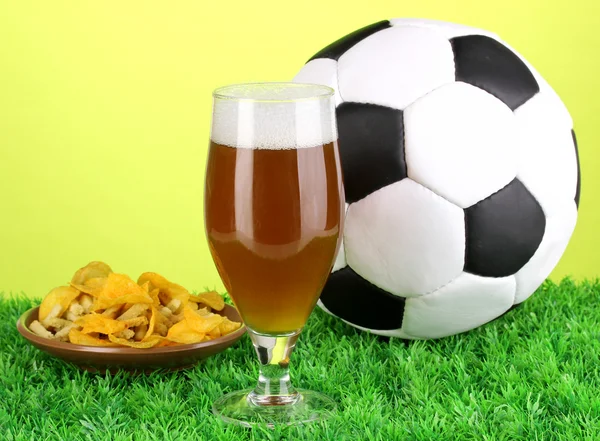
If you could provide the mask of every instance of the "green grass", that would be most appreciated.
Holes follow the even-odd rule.
[[[566,279],[559,286],[547,281],[530,300],[493,322],[469,333],[435,341],[409,343],[362,333],[315,309],[293,356],[292,373],[296,386],[324,391],[339,403],[339,413],[328,422],[301,427],[244,429],[225,425],[210,413],[211,402],[226,392],[252,386],[258,373],[255,356],[247,335],[238,345],[187,371],[172,373],[157,372],[146,376],[88,374],[32,348],[15,330],[16,317],[36,302],[21,296],[0,298],[0,440],[18,440],[256,440],[260,439],[327,440],[600,440],[600,282],[574,283]]]

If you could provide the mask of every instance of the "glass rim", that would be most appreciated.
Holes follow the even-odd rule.
[[[311,83],[281,82],[251,82],[247,83],[237,83],[221,86],[213,90],[212,95],[214,99],[224,100],[254,102],[269,103],[279,103],[309,101],[320,100],[330,98],[335,94],[335,90],[329,86]],[[265,91],[270,88],[275,92],[277,89],[302,90],[306,90],[306,95],[285,97],[281,97],[275,96],[271,97],[257,96],[252,96],[252,92]]]

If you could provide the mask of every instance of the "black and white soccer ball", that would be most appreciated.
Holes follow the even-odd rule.
[[[343,245],[318,305],[353,326],[382,335],[411,339],[438,338],[466,331],[497,318],[512,307],[526,300],[552,271],[565,250],[576,223],[580,189],[579,161],[572,119],[558,95],[531,65],[497,36],[487,31],[451,23],[417,19],[395,19],[372,24],[340,39],[314,55],[293,79],[297,82],[325,84],[335,89],[340,151],[347,206]]]

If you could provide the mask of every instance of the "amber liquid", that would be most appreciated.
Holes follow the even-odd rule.
[[[302,328],[315,305],[331,269],[339,246],[344,212],[344,199],[339,154],[334,143],[309,148],[269,150],[261,149],[233,148],[211,142],[208,160],[205,194],[205,225],[211,253],[223,282],[239,310],[246,325],[257,332],[268,334],[283,334],[293,332]]]

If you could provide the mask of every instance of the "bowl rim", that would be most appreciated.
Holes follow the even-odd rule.
[[[26,324],[29,318],[34,316],[36,320],[39,309],[38,305],[27,310],[21,315],[17,321],[17,328],[19,332],[23,337],[31,342],[44,347],[72,352],[76,352],[87,353],[92,352],[100,354],[128,355],[163,354],[184,352],[200,350],[228,343],[232,344],[246,333],[246,327],[242,320],[242,326],[237,330],[224,336],[220,337],[204,342],[189,344],[182,344],[174,346],[168,346],[156,348],[146,348],[110,347],[90,346],[52,340],[39,336],[29,329]],[[230,305],[226,304],[224,309],[218,312],[224,312],[232,309],[237,312],[236,308]]]

